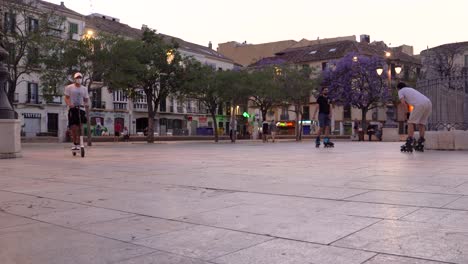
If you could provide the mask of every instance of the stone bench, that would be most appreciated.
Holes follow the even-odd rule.
[[[468,131],[458,130],[453,130],[451,131],[427,131],[425,136],[426,140],[425,148],[435,150],[468,150]],[[418,138],[418,136],[415,137]]]

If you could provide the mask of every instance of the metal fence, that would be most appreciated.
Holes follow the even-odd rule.
[[[416,88],[431,99],[433,108],[429,119],[428,130],[444,130],[459,129],[466,130],[468,123],[468,76],[464,76],[427,80],[421,80],[417,82]]]

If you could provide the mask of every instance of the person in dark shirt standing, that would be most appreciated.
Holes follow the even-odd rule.
[[[329,140],[330,130],[331,119],[332,111],[333,107],[328,96],[328,88],[323,88],[321,93],[317,99],[318,106],[315,110],[313,117],[315,121],[317,117],[317,110],[318,112],[319,129],[316,141],[316,147],[320,147],[320,137],[323,132],[325,134],[324,141],[324,147],[333,147],[334,143]]]

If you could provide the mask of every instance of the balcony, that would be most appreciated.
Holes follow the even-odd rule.
[[[198,113],[197,110],[197,108],[195,107],[190,107],[188,108],[187,109],[187,113]]]
[[[93,100],[92,103],[92,108],[95,109],[105,109],[106,107],[106,103],[105,101],[101,101]]]
[[[49,104],[58,104],[56,105],[62,104],[62,99],[63,97],[59,95],[54,95],[49,98],[51,99],[46,102]]]
[[[114,102],[113,104],[114,106],[114,110],[122,111],[126,111],[127,109],[127,103],[118,102]]]
[[[184,107],[178,106],[177,109],[177,113],[184,113],[183,108]]]
[[[147,103],[134,103],[134,111],[142,112],[146,112],[148,110],[148,106]]]
[[[27,99],[26,103],[29,104],[42,104],[42,101],[39,95],[35,94],[29,94],[27,95]]]

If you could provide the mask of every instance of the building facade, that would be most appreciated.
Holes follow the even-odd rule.
[[[390,52],[391,57],[386,59],[392,71],[392,82],[395,87],[397,80],[406,80],[416,82],[416,77],[420,70],[420,62],[412,53],[412,47],[404,45],[399,47],[391,48],[382,42],[376,42],[370,43],[370,37],[367,35],[362,35],[360,41],[346,39],[338,41],[332,41],[300,47],[289,48],[283,51],[276,53],[274,57],[264,58],[249,66],[252,67],[260,67],[264,65],[286,65],[297,68],[304,67],[315,69],[315,74],[321,74],[321,72],[333,66],[334,61],[338,60],[351,53],[368,56],[378,56],[384,58],[385,52]],[[333,112],[332,129],[334,133],[343,135],[352,133],[353,120],[361,120],[361,110],[350,107],[336,106]],[[296,126],[294,121],[296,118],[291,106],[274,109],[266,119],[280,120],[291,126]],[[305,133],[306,134],[314,129],[307,126],[314,123],[312,116],[318,106],[314,95],[311,95],[308,105],[303,105],[304,118],[307,123]],[[386,108],[377,108],[367,113],[367,121],[376,123],[383,123],[386,119]],[[400,123],[400,133],[405,133],[404,122],[406,119],[406,109],[397,108],[397,118]],[[395,72],[395,67],[398,63],[403,69],[399,76]]]
[[[28,137],[34,137],[40,135],[47,135],[54,136],[63,135],[66,128],[66,111],[62,96],[53,96],[50,98],[43,97],[41,90],[40,71],[32,71],[21,75],[17,83],[13,103],[16,111],[19,115],[22,125],[21,135]],[[30,32],[37,29],[42,26],[40,16],[45,13],[50,14],[52,19],[60,20],[60,23],[54,24],[54,27],[49,27],[47,34],[58,38],[67,38],[75,40],[79,40],[83,32],[85,25],[85,21],[84,16],[66,7],[63,2],[59,6],[45,1],[36,0],[27,5],[14,7],[12,2],[8,1],[3,1],[1,18],[3,19],[4,30],[7,38],[9,33],[15,32]],[[20,63],[19,68],[23,67],[22,63],[32,55],[33,50],[28,50],[27,53]],[[14,47],[8,47],[10,53],[15,53]],[[11,81],[6,83],[7,89],[12,86]]]

